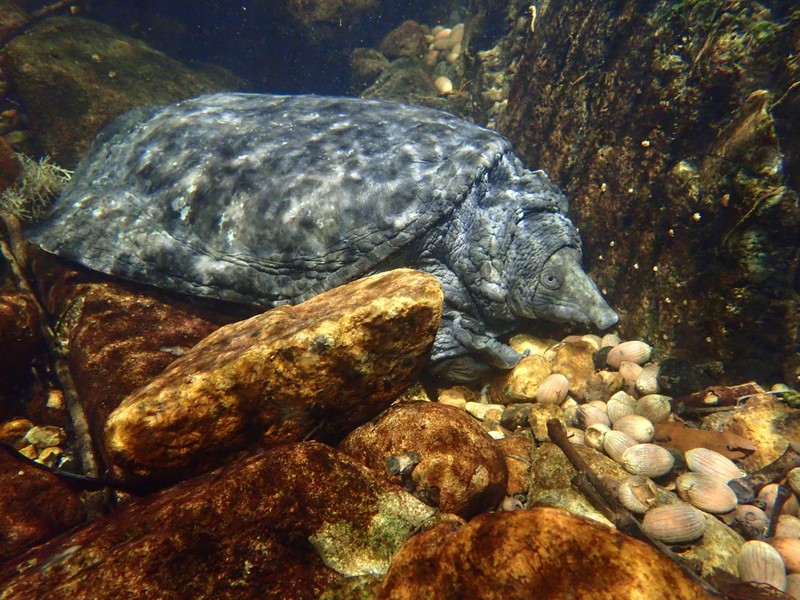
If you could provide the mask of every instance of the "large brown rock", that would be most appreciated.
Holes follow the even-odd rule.
[[[663,355],[680,353],[698,363],[721,359],[734,383],[747,378],[796,384],[800,375],[800,321],[797,241],[800,237],[800,157],[795,142],[800,125],[800,92],[794,84],[800,75],[796,54],[800,30],[799,7],[738,0],[721,5],[696,1],[643,3],[632,0],[614,4],[572,0],[539,4],[533,33],[529,34],[499,130],[508,135],[527,164],[544,170],[566,190],[585,245],[585,257],[594,277],[620,315],[623,337],[650,340]]]
[[[78,493],[53,474],[27,463],[12,450],[3,445],[0,449],[0,563],[81,523],[87,517]]]
[[[403,402],[394,405],[374,420],[351,432],[339,446],[340,449],[374,470],[387,476],[387,458],[416,452],[420,458],[410,475],[409,486],[415,494],[435,504],[444,511],[468,518],[499,504],[506,492],[508,472],[502,450],[474,418],[460,408],[431,402]],[[404,483],[401,474],[395,474],[391,478],[399,484]]]
[[[687,578],[672,561],[647,544],[585,519],[551,508],[535,508],[530,510],[480,515],[461,528],[457,523],[442,523],[408,541],[394,558],[379,596],[382,600],[468,598],[507,600],[511,598],[611,600],[650,600],[655,598],[697,600],[710,597],[696,584]]]
[[[317,598],[328,584],[347,576],[385,573],[391,557],[405,540],[427,520],[434,516],[435,511],[332,448],[311,441],[280,447],[132,503],[118,511],[16,558],[0,569],[0,598],[115,599],[122,595],[139,598]]]
[[[235,86],[239,81],[219,70],[213,75],[195,71],[138,41],[100,23],[75,17],[52,17],[41,22],[12,40],[3,48],[7,61],[4,65],[28,119],[38,150],[51,156],[57,163],[70,168],[82,157],[97,132],[114,117],[135,106],[164,103]]]
[[[137,476],[173,481],[232,460],[236,454],[301,439],[313,434],[317,439],[337,441],[353,428],[377,415],[413,383],[415,376],[426,363],[439,324],[443,298],[439,282],[432,276],[404,268],[351,282],[294,307],[280,307],[247,320],[222,327],[194,347],[149,384],[128,397],[109,417],[105,433],[106,449],[117,465]]]

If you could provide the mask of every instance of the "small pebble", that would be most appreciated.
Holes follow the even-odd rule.
[[[448,78],[444,76],[439,76],[434,82],[434,86],[437,91],[441,95],[447,95],[453,93],[453,86],[452,81]]]

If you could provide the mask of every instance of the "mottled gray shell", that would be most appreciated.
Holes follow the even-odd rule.
[[[264,305],[298,301],[392,263],[393,257],[449,218],[477,183],[491,177],[502,158],[524,170],[504,137],[444,112],[389,102],[326,97],[214,94],[163,107],[134,110],[119,118],[100,136],[48,217],[25,235],[46,250],[99,271],[186,293]],[[545,192],[536,201],[549,203],[548,212],[565,212],[566,200],[544,177],[531,183],[531,173],[522,181],[507,183]]]

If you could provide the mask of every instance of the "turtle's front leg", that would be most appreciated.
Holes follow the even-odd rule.
[[[518,352],[509,346],[488,335],[479,322],[469,317],[459,316],[452,321],[452,332],[454,339],[458,342],[472,354],[480,355],[488,364],[497,368],[507,370],[513,368],[526,355]]]

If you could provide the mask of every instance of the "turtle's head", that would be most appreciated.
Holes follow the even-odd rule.
[[[568,218],[558,213],[539,213],[519,221],[511,253],[513,260],[508,302],[511,310],[517,316],[528,318],[539,318],[555,321],[572,321],[594,326],[601,330],[608,328],[618,322],[618,315],[607,304],[594,282],[582,269],[578,235]]]

